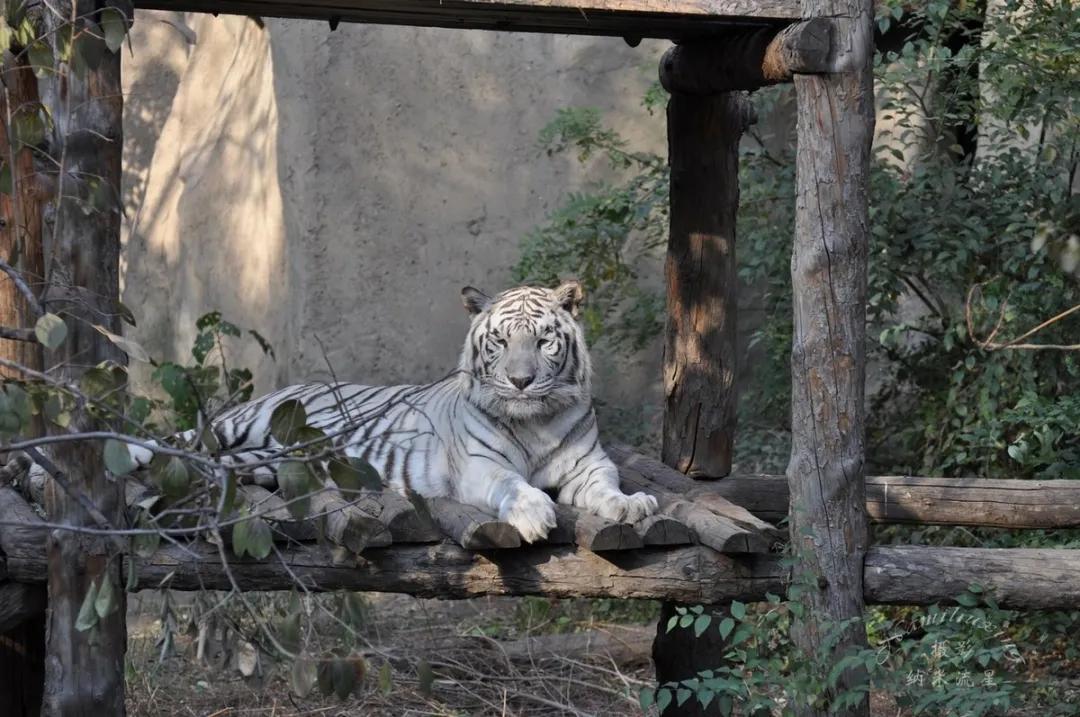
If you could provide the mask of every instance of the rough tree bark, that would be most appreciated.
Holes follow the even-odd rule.
[[[11,54],[3,66],[0,100],[0,161],[11,169],[13,193],[0,195],[0,258],[21,272],[34,292],[39,292],[44,269],[41,241],[41,206],[44,199],[44,190],[36,171],[33,153],[29,148],[13,146],[8,135],[9,119],[23,111],[31,111],[38,98],[37,82],[30,67],[23,61],[18,63]],[[0,675],[4,675],[4,689],[0,689],[0,715],[36,715],[40,713],[44,677],[45,639],[44,587],[34,586],[20,596],[10,592],[7,599],[13,600],[20,597],[36,607],[21,624],[10,626],[0,634]],[[3,276],[0,280],[0,326],[22,328],[33,326],[36,316],[10,279]],[[35,370],[42,368],[41,347],[32,342],[0,340],[0,357]],[[24,378],[15,371],[0,369],[0,377]]]
[[[670,228],[666,268],[668,322],[664,358],[665,406],[662,461],[683,473],[700,478],[720,478],[730,473],[735,422],[736,304],[735,221],[738,204],[738,144],[751,112],[742,93],[693,95],[668,87],[672,92],[667,111],[670,172]],[[667,619],[675,613],[676,603],[664,602],[653,652],[658,682],[691,678],[700,670],[720,665],[725,648],[719,634],[712,631],[695,640],[682,631],[666,633]],[[680,707],[680,715],[708,715],[694,699]],[[675,76],[686,74],[672,61],[665,66]]]
[[[707,96],[692,96],[675,93],[670,97],[667,115],[671,179],[670,202],[670,229],[666,266],[668,320],[664,356],[665,405],[662,456],[663,462],[692,477],[719,478],[730,473],[735,416],[735,340],[737,291],[735,253],[735,217],[738,205],[738,144],[749,112],[747,100],[738,92]]]
[[[118,317],[121,151],[122,147],[120,54],[106,52],[97,68],[88,70],[84,78],[68,72],[42,83],[42,97],[55,122],[49,152],[63,161],[50,226],[46,226],[48,299],[62,302],[67,314],[68,338],[57,350],[47,353],[46,362],[58,367],[57,375],[75,380],[85,368],[106,360],[123,361],[123,357],[91,324],[99,324],[119,334]],[[116,544],[108,539],[57,529],[47,538],[49,603],[44,714],[51,715],[124,715],[124,658],[126,643],[124,590]],[[122,483],[106,476],[100,444],[79,442],[58,445],[49,455],[70,486],[66,491],[55,474],[46,487],[46,508],[51,522],[80,526],[99,524],[72,495],[81,492],[113,526],[122,525],[124,506]],[[81,604],[92,585],[99,585],[110,582],[119,605],[93,628],[82,632],[74,627]],[[54,44],[63,18],[95,18],[103,4],[89,0],[60,0],[49,5],[56,11],[44,13]],[[97,210],[87,213],[74,197],[96,197]],[[94,193],[86,179],[98,178],[109,190]],[[86,418],[72,420],[74,430],[89,428]]]
[[[832,74],[797,76],[797,211],[792,267],[794,318],[792,357],[792,451],[787,473],[790,489],[790,530],[794,554],[793,583],[805,586],[806,618],[795,625],[794,639],[807,656],[817,655],[824,641],[842,620],[863,617],[863,562],[867,550],[868,528],[864,489],[865,310],[869,229],[868,204],[869,164],[873,125],[872,4],[867,0],[806,0],[802,7],[806,17],[828,16],[840,19]],[[864,626],[859,623],[849,626],[826,660],[829,668],[839,656],[866,645]],[[815,707],[802,708],[800,714],[825,715],[835,694],[826,694]],[[851,671],[841,676],[837,693],[862,681],[864,676]],[[869,715],[866,698],[859,705],[837,712],[846,715]]]

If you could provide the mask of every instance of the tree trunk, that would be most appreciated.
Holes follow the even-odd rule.
[[[863,563],[869,537],[864,488],[865,311],[869,230],[868,190],[874,102],[872,73],[872,4],[867,0],[808,0],[803,5],[804,15],[853,18],[841,23],[837,46],[844,51],[836,59],[833,74],[797,76],[797,196],[795,237],[792,264],[794,327],[792,354],[792,453],[787,472],[790,489],[790,529],[794,554],[793,585],[802,586],[802,599],[808,604],[804,619],[794,626],[793,637],[808,659],[815,657],[844,620],[863,617]],[[826,672],[841,655],[866,646],[865,627],[858,622],[848,627],[824,659]],[[836,693],[824,694],[814,706],[800,709],[800,714],[825,715]],[[837,693],[863,682],[866,676],[850,670],[841,676]],[[838,711],[840,715],[869,715],[865,697],[858,706]]]
[[[16,151],[9,138],[10,119],[19,112],[29,110],[38,100],[37,82],[30,67],[9,57],[3,68],[3,94],[0,99],[0,158],[5,166],[11,166],[12,194],[0,194],[0,258],[21,272],[34,293],[40,291],[43,273],[43,255],[41,241],[41,212],[44,190],[37,174],[32,150],[24,146]],[[0,690],[0,715],[40,715],[45,666],[45,621],[43,589],[35,587],[32,604],[35,608],[19,624],[7,626],[0,634],[0,674],[4,675],[5,688]],[[37,317],[9,277],[0,278],[0,326],[15,328],[32,327]],[[0,357],[35,370],[43,368],[40,346],[32,342],[0,340]],[[17,371],[0,368],[0,376],[23,379]]]
[[[665,403],[662,461],[681,472],[695,477],[718,478],[730,473],[737,398],[735,390],[737,282],[735,256],[735,221],[738,204],[738,144],[749,115],[749,105],[740,92],[698,96],[673,91],[667,109],[670,173],[670,229],[666,268],[668,319],[664,359]],[[721,665],[726,649],[717,631],[710,631],[695,640],[684,631],[666,632],[666,624],[677,606],[672,602],[664,602],[653,651],[658,682],[692,678],[698,671]],[[683,704],[679,713],[688,717],[716,713],[716,707],[706,712],[695,699]]]
[[[47,354],[47,361],[57,367],[56,375],[72,381],[86,368],[107,360],[122,361],[123,357],[92,325],[97,324],[119,334],[118,322],[121,150],[122,146],[120,54],[106,52],[98,67],[87,71],[84,79],[66,71],[43,83],[42,96],[55,121],[50,155],[62,161],[52,226],[45,227],[50,238],[47,299],[65,308],[69,333],[63,345]],[[45,715],[124,715],[124,657],[126,645],[124,594],[117,544],[106,538],[57,529],[47,539],[49,610],[48,614]],[[77,526],[102,527],[73,496],[81,493],[113,527],[122,525],[124,512],[123,485],[106,474],[100,443],[59,443],[49,456],[70,487],[65,490],[55,473],[46,486],[46,508],[51,522]],[[110,582],[117,605],[90,630],[80,631],[74,625],[88,590]],[[44,13],[54,45],[63,17],[96,18],[99,3],[87,0],[54,2],[55,12]],[[91,420],[81,412],[72,421],[72,430],[91,429]],[[87,213],[76,196],[90,201],[95,208]],[[100,178],[102,189],[95,190],[89,178]]]

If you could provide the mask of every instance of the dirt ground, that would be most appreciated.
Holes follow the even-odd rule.
[[[332,598],[311,612],[311,631],[321,633],[322,655],[345,657],[359,679],[348,698],[322,694],[318,685],[302,700],[290,687],[290,663],[269,657],[270,651],[260,651],[252,671],[252,650],[245,648],[244,607],[232,604],[217,615],[234,628],[205,639],[203,660],[197,659],[199,632],[191,613],[202,614],[218,595],[198,605],[188,597],[145,592],[132,597],[129,606],[128,705],[130,715],[152,717],[178,715],[207,717],[341,715],[640,715],[637,693],[653,676],[647,646],[655,604],[620,606],[613,601],[561,601],[491,598],[455,602],[418,599],[403,595],[371,594],[363,595],[360,625],[354,640],[335,640],[348,629],[332,613],[340,611]],[[529,636],[583,634],[615,645],[561,653],[524,640]],[[279,595],[251,606],[271,620],[287,599]],[[523,645],[538,646],[532,655],[507,654]],[[172,627],[171,637],[163,640],[163,621]]]

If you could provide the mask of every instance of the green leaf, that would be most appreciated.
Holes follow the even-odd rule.
[[[670,705],[673,696],[671,690],[667,688],[661,688],[657,691],[656,700],[656,704],[660,713],[663,713],[666,708]]]
[[[229,471],[224,478],[224,496],[221,503],[222,507],[222,512],[219,518],[223,518],[230,515],[233,511],[236,504],[237,482],[237,476],[233,471]]]
[[[434,683],[434,673],[430,664],[426,658],[421,658],[418,664],[417,670],[418,678],[418,688],[421,694],[427,697],[431,697]]]
[[[42,345],[48,349],[53,350],[60,346],[64,341],[67,335],[67,327],[64,321],[57,315],[50,313],[46,313],[38,319],[35,325],[35,336]]]
[[[965,607],[974,607],[978,605],[978,601],[977,597],[968,592],[964,592],[956,597],[956,602]]]
[[[702,689],[697,692],[697,697],[703,710],[706,710],[711,703],[715,696],[715,692],[708,689]]]
[[[655,688],[649,687],[642,687],[639,693],[639,704],[642,710],[645,711],[655,703],[656,692]]]
[[[107,367],[103,365],[91,368],[85,371],[79,379],[80,389],[87,395],[98,400],[110,398],[116,392],[123,388],[126,381],[126,372],[118,366]]]
[[[192,354],[196,362],[201,366],[204,362],[208,355],[213,349],[216,344],[216,338],[214,333],[210,331],[205,331],[197,335],[192,347]]]
[[[272,534],[268,525],[261,517],[248,517],[233,526],[232,537],[233,551],[239,558],[246,554],[257,559],[264,559],[270,554],[272,547]],[[247,515],[246,507],[241,514]]]
[[[137,582],[138,573],[136,563],[130,560],[125,562],[125,566],[127,571],[125,589],[126,592],[135,592],[138,586],[138,580]]]
[[[119,606],[119,602],[113,585],[113,581],[107,575],[103,575],[101,585],[94,601],[94,609],[99,618],[103,619],[115,611]]]
[[[679,627],[684,628],[688,627],[692,624],[694,620],[694,616],[690,614],[683,614],[679,619],[678,623]]]
[[[115,8],[107,7],[102,10],[100,16],[100,22],[106,45],[110,51],[115,53],[122,46],[127,30],[127,22],[123,13]]]
[[[134,313],[121,301],[117,300],[115,303],[115,309],[118,316],[126,323],[133,327],[136,327],[136,321]]]
[[[693,691],[685,688],[681,688],[676,691],[676,705],[680,707],[693,695]]]
[[[318,663],[317,668],[317,683],[322,694],[327,696],[333,693],[333,682],[332,661],[325,660]]]
[[[725,617],[721,622],[719,626],[719,632],[722,639],[726,640],[728,636],[734,628],[736,622],[730,617]]]
[[[138,465],[132,457],[126,444],[114,439],[108,439],[105,443],[103,455],[105,464],[107,469],[116,476],[121,476],[126,475],[136,469]]]
[[[282,619],[278,626],[277,635],[278,642],[287,652],[295,654],[299,651],[301,632],[300,616],[299,612],[291,612]]]
[[[190,484],[189,471],[181,458],[173,456],[164,460],[156,475],[156,481],[165,495],[175,498],[185,496],[188,492]]]
[[[292,446],[296,441],[296,437],[299,430],[306,425],[307,421],[306,411],[301,403],[296,400],[287,400],[277,406],[271,414],[270,425],[271,435],[283,446]]]
[[[134,397],[131,401],[128,410],[128,417],[137,424],[141,425],[145,423],[150,414],[152,407],[150,400],[144,397]]]
[[[342,659],[337,659],[332,662],[331,672],[332,674],[333,690],[338,698],[344,700],[351,694],[357,683],[357,676],[355,668],[350,660]]]
[[[741,621],[745,619],[746,611],[746,605],[738,601],[732,601],[730,609],[731,615],[737,620]]]
[[[342,604],[341,618],[343,622],[356,630],[363,628],[366,620],[366,605],[362,594],[354,592],[349,592],[344,597]]]
[[[132,549],[135,554],[142,558],[148,558],[154,554],[160,545],[160,535],[156,532],[135,535],[132,539]],[[140,511],[139,517],[136,521],[136,527],[140,529],[149,529],[154,527],[144,512]]]
[[[698,616],[694,621],[693,626],[695,637],[700,637],[708,627],[711,621],[711,616],[702,614]]]
[[[89,29],[81,31],[74,39],[71,63],[71,71],[80,77],[85,77],[87,71],[97,69],[107,50],[104,40],[95,26]]]
[[[54,63],[52,50],[48,43],[43,40],[38,40],[31,43],[27,49],[27,55],[29,63],[32,67],[34,73],[37,78],[42,79],[47,78],[52,71]]]
[[[358,491],[365,489],[381,491],[383,487],[381,477],[375,468],[369,463],[361,459],[338,456],[329,461],[329,473],[335,484],[343,491]]]
[[[380,692],[384,695],[389,695],[393,688],[391,669],[389,663],[384,662],[380,668],[378,678],[378,687]]]
[[[291,516],[299,520],[308,516],[310,512],[310,495],[316,487],[314,477],[306,464],[298,461],[286,461],[279,466],[277,473],[278,484]]]
[[[300,698],[305,698],[310,694],[318,679],[318,669],[316,663],[311,659],[304,657],[297,657],[293,662],[290,672],[290,686],[293,692]]]
[[[92,581],[90,586],[85,596],[76,619],[75,628],[79,631],[84,632],[95,627],[100,619],[95,607],[98,594],[98,589],[96,581]]]

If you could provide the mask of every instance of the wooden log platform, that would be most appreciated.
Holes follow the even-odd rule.
[[[492,594],[666,599],[692,603],[758,600],[784,591],[787,573],[779,555],[765,552],[724,554],[694,540],[695,532],[675,517],[662,514],[629,527],[560,507],[559,523],[548,544],[469,550],[459,544],[470,525],[486,525],[498,535],[510,527],[490,516],[467,511],[472,522],[463,525],[438,518],[445,508],[462,515],[460,503],[429,501],[440,534],[426,533],[425,541],[439,536],[441,542],[404,542],[425,532],[392,533],[393,543],[384,547],[365,546],[361,553],[348,553],[344,561],[332,541],[302,542],[286,535],[277,555],[263,560],[231,558],[228,571],[222,567],[217,548],[202,541],[164,546],[147,558],[124,556],[125,571],[134,566],[136,587],[156,588],[163,579],[175,590],[230,589],[233,581],[244,590],[280,590],[292,588],[296,578],[315,591],[347,589],[398,592],[453,599]],[[864,598],[871,603],[926,604],[950,602],[972,584],[979,584],[1003,607],[1034,609],[1080,609],[1080,551],[1059,549],[1021,550],[902,546],[871,546],[864,565]],[[22,516],[26,525],[0,525],[0,543],[4,550],[0,574],[12,595],[20,590],[13,585],[42,585],[47,570],[41,521],[14,490],[1,489],[4,518]],[[674,471],[642,476],[652,463],[651,459],[612,451],[641,488],[655,477],[654,492],[687,495],[686,487],[704,488]],[[244,490],[250,506],[264,506],[266,521],[284,526],[292,519],[266,490]],[[414,507],[407,499],[386,513],[398,522]],[[736,506],[717,500],[706,502],[724,513],[740,515]],[[765,540],[764,532],[750,532],[759,540]],[[295,525],[285,532],[300,536]],[[646,539],[655,530],[654,543]]]
[[[735,25],[786,24],[801,18],[799,0],[135,0],[135,8],[324,20],[332,28],[343,22],[509,31],[603,35],[630,39],[655,38],[677,39],[714,35]]]

